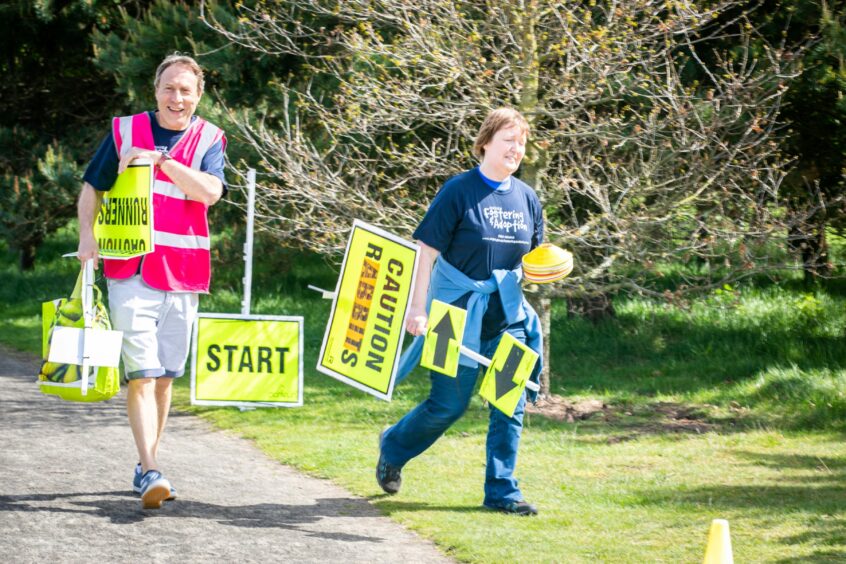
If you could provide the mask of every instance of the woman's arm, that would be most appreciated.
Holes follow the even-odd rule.
[[[421,249],[419,262],[411,304],[407,318],[406,325],[406,330],[414,336],[425,334],[427,328],[426,299],[430,283],[432,268],[440,252],[434,248],[429,246],[422,242],[419,242]]]

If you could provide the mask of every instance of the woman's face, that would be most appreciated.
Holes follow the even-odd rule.
[[[486,169],[504,178],[514,173],[519,166],[525,153],[527,137],[523,130],[516,125],[500,128],[488,143],[483,146],[484,152],[482,163]]]

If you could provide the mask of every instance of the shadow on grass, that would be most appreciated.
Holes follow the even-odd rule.
[[[778,560],[778,564],[801,563],[837,562],[846,562],[846,548],[837,548],[831,544],[843,546],[846,542],[846,519],[829,518],[823,521],[818,519],[814,524],[813,530],[781,539],[783,543],[788,545],[809,544],[816,546],[831,546],[831,548],[822,548],[815,550],[812,554],[801,557],[795,557]]]
[[[379,494],[366,497],[384,513],[388,515],[398,512],[418,511],[451,512],[473,514],[492,514],[496,512],[481,505],[468,506],[428,504],[421,502],[396,501],[388,494]]]
[[[804,531],[777,539],[784,545],[812,545],[816,551],[806,557],[785,559],[779,562],[846,561],[846,519],[834,516],[841,513],[846,503],[846,457],[770,454],[745,451],[732,451],[735,455],[751,465],[779,470],[778,476],[763,483],[744,485],[711,485],[671,492],[661,490],[641,492],[641,502],[646,505],[670,505],[687,504],[717,508],[742,510],[747,519],[778,520],[778,514],[795,514],[803,517]]]

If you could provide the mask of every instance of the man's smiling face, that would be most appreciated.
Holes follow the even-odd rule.
[[[160,126],[168,130],[181,131],[187,129],[201,96],[198,78],[189,66],[177,63],[167,67],[161,75],[159,83],[156,89],[156,96],[158,112],[157,117]]]

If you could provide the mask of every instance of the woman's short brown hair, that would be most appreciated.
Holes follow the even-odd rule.
[[[164,59],[159,65],[155,74],[154,87],[157,91],[163,73],[167,68],[175,64],[179,64],[187,66],[197,76],[198,84],[198,94],[202,94],[204,90],[204,75],[202,70],[196,60],[189,56],[175,52]]]
[[[488,144],[497,132],[503,128],[516,126],[520,128],[523,134],[528,137],[530,128],[528,122],[520,112],[512,108],[504,107],[493,110],[487,115],[480,128],[473,146],[473,154],[480,159],[484,157],[484,145]]]

